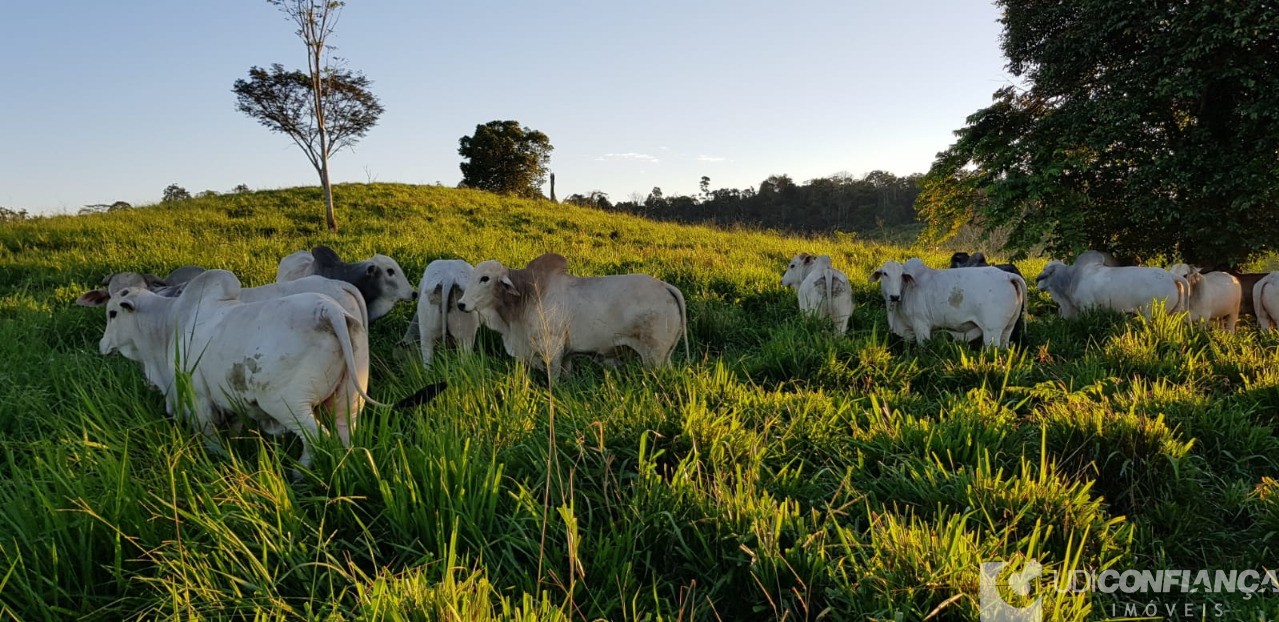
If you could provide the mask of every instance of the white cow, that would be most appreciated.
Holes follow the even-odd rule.
[[[215,428],[236,410],[256,419],[269,434],[288,429],[302,437],[301,465],[311,464],[310,438],[319,431],[314,411],[322,409],[333,414],[340,439],[348,446],[355,419],[369,397],[366,392],[369,366],[366,327],[329,296],[306,292],[252,303],[240,302],[241,286],[232,273],[214,269],[194,278],[178,298],[161,297],[143,288],[125,288],[113,294],[107,305],[108,323],[99,348],[104,356],[115,351],[141,364],[147,379],[164,393],[169,413],[189,421],[212,443]],[[184,395],[192,396],[191,413],[184,412]]]
[[[1234,332],[1241,306],[1242,288],[1239,279],[1229,273],[1216,271],[1203,274],[1198,268],[1182,263],[1168,267],[1171,274],[1185,278],[1189,287],[1188,310],[1187,320],[1193,322],[1202,322],[1222,320],[1227,331]]]
[[[935,329],[944,330],[965,341],[981,338],[985,346],[1007,347],[1013,329],[1021,315],[1026,295],[1026,284],[1020,276],[992,267],[980,267],[951,270],[935,270],[927,266],[918,258],[913,258],[903,264],[890,260],[871,275],[871,281],[879,281],[887,305],[890,330],[905,339],[913,338],[921,344],[928,340]]]
[[[457,306],[460,310],[478,313],[484,324],[500,333],[507,353],[539,370],[548,367],[551,378],[557,377],[565,354],[589,354],[602,357],[607,364],[615,361],[623,347],[636,351],[645,365],[652,367],[667,364],[682,334],[688,356],[686,301],[678,288],[647,275],[634,274],[581,278],[569,274],[566,258],[549,252],[533,260],[524,269],[510,269],[491,259],[476,266]]]
[[[291,281],[241,289],[238,298],[241,302],[257,302],[300,293],[315,293],[329,296],[339,303],[345,311],[358,318],[364,326],[368,325],[368,313],[365,302],[358,289],[349,283],[314,275]],[[94,307],[106,304],[113,295],[126,288],[145,288],[163,297],[175,297],[180,294],[181,288],[175,292],[169,288],[156,289],[146,275],[132,272],[112,274],[106,285],[81,295],[76,302],[82,306]]]
[[[374,321],[387,314],[398,301],[412,302],[417,296],[403,270],[395,260],[385,255],[377,254],[368,260],[352,263],[343,262],[333,250],[321,244],[309,251],[298,251],[282,259],[277,270],[276,282],[281,283],[312,275],[317,275],[347,282],[355,286],[365,299],[370,321]]]
[[[1053,259],[1036,278],[1037,287],[1048,292],[1059,307],[1061,317],[1069,319],[1088,309],[1106,309],[1126,313],[1140,313],[1149,319],[1154,302],[1162,302],[1169,313],[1184,312],[1189,298],[1189,285],[1185,278],[1176,276],[1161,268],[1151,267],[1111,267],[1098,262],[1072,266]]]
[[[1260,329],[1264,331],[1279,330],[1279,271],[1273,272],[1259,280],[1253,287],[1253,300],[1255,313]]]
[[[456,306],[473,271],[473,266],[464,260],[434,260],[425,268],[419,286],[420,293],[417,310],[402,341],[407,344],[420,339],[421,354],[425,365],[430,366],[436,341],[446,341],[451,336],[463,351],[468,353],[473,351],[480,320],[475,314],[462,312]]]
[[[801,311],[813,314],[830,321],[836,332],[842,334],[847,331],[849,321],[854,309],[851,286],[847,277],[843,272],[833,268],[831,258],[827,255],[815,256],[805,253],[799,253],[791,260],[782,278],[781,284],[795,289]]]

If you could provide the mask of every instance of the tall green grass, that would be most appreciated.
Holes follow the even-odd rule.
[[[1279,524],[1279,338],[1246,328],[1234,334],[1099,313],[1069,323],[1056,318],[1046,296],[1034,294],[1025,348],[978,352],[942,339],[919,348],[889,340],[882,302],[866,276],[884,261],[918,255],[939,266],[948,252],[821,237],[803,238],[662,224],[592,210],[435,187],[376,184],[337,187],[345,230],[337,237],[320,231],[318,189],[294,189],[195,199],[171,206],[6,224],[0,233],[0,615],[14,619],[366,619],[370,620],[977,619],[980,562],[1037,559],[1051,570],[1126,568],[1273,568]],[[163,273],[184,263],[231,269],[249,286],[271,281],[278,258],[319,242],[352,259],[387,253],[415,275],[433,258],[456,257],[520,264],[545,251],[561,252],[581,275],[643,270],[678,285],[688,298],[693,356],[665,369],[605,369],[584,361],[553,385],[509,360],[492,334],[483,334],[475,357],[445,351],[425,370],[413,350],[395,346],[413,309],[403,306],[372,327],[373,397],[395,399],[429,382],[447,380],[451,387],[431,404],[412,411],[367,408],[347,450],[332,438],[317,439],[315,464],[294,484],[298,440],[226,432],[226,455],[210,454],[197,434],[175,424],[132,362],[96,353],[104,318],[72,302],[107,273],[129,269]],[[830,254],[853,282],[859,304],[849,335],[837,337],[796,314],[794,296],[778,284],[785,261],[800,250]],[[1048,620],[1098,619],[1118,600],[1107,595],[1045,592]],[[1187,594],[1186,603],[1222,603],[1234,619],[1278,609],[1273,598]],[[1033,275],[1044,261],[1021,266]]]

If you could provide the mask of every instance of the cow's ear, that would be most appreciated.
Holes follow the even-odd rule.
[[[143,275],[143,279],[147,287],[152,289],[165,287],[167,284],[163,279],[153,274],[148,273]]]
[[[805,255],[804,258],[804,262],[806,265],[812,263],[814,259],[814,256],[810,255]]]
[[[914,277],[908,272],[904,272],[902,276],[903,285],[914,285],[915,281]]]
[[[878,281],[883,275],[882,270],[877,270],[872,273],[870,278],[872,282]]]
[[[76,301],[77,305],[88,307],[96,307],[101,306],[107,303],[110,297],[109,293],[105,290],[101,289],[95,289],[81,295]]]
[[[340,257],[330,248],[324,245],[318,245],[311,250],[312,254],[319,265],[324,266],[336,266],[342,263]]]
[[[514,296],[520,296],[520,293],[508,275],[500,279],[500,282],[507,294]]]
[[[376,274],[378,270],[378,266],[375,264],[370,264],[366,270],[366,275],[372,276]]]
[[[131,312],[135,311],[135,306],[133,302],[129,300],[124,300],[120,302],[120,308],[125,310]]]

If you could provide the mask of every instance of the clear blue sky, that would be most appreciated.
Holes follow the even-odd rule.
[[[350,68],[365,72],[386,109],[381,121],[353,151],[338,152],[332,160],[334,180],[456,184],[460,179],[458,139],[488,121],[513,119],[550,136],[559,197],[601,189],[617,202],[660,186],[667,195],[696,193],[700,176],[710,176],[712,188],[756,186],[770,174],[788,174],[798,182],[843,172],[859,176],[878,168],[901,175],[925,171],[971,112],[990,104],[992,92],[1009,81],[999,49],[998,10],[987,0],[798,0],[786,3],[751,0],[501,1],[352,0],[344,9],[331,42]],[[228,190],[241,183],[256,189],[318,184],[316,174],[295,144],[236,111],[231,85],[254,65],[305,66],[305,49],[285,15],[262,0],[130,0],[123,2],[43,0],[9,5],[0,21],[0,57],[6,61],[0,119],[0,206],[42,213],[72,213],[89,203],[155,203],[170,182],[195,192]]]

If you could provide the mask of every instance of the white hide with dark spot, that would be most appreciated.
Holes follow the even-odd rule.
[[[906,339],[914,339],[921,344],[930,339],[934,330],[943,330],[966,342],[980,338],[985,346],[1007,347],[1013,329],[1021,315],[1026,295],[1026,284],[1020,276],[992,267],[938,270],[931,269],[916,257],[903,264],[890,260],[871,275],[871,281],[879,281],[887,308],[890,331]]]
[[[319,430],[315,412],[321,408],[333,414],[341,441],[347,445],[357,416],[365,404],[369,368],[367,334],[362,322],[327,295],[305,292],[251,303],[242,302],[240,283],[230,272],[213,270],[194,278],[177,298],[161,297],[145,289],[127,288],[112,296],[107,305],[108,323],[99,347],[103,355],[115,352],[140,363],[149,382],[164,392],[169,413],[187,420],[212,442],[215,427],[233,412],[241,412],[261,422],[264,430],[285,429],[300,435],[303,442],[302,465],[310,463],[310,440]],[[185,412],[178,374],[189,374],[193,412]]]

